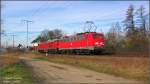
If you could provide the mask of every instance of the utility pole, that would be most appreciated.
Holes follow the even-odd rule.
[[[15,45],[15,36],[17,35],[12,34],[14,35],[9,35],[12,36],[13,44],[13,49]]]
[[[14,47],[14,36],[16,35],[12,35],[13,41],[13,49]]]
[[[1,28],[2,26],[0,26],[0,53],[1,51],[1,46],[2,48],[1,43],[1,38],[2,32]],[[2,20],[0,20],[1,25],[2,25]]]
[[[0,53],[1,51],[1,36],[2,32],[1,31],[1,26],[0,29]]]
[[[6,39],[5,48],[9,47],[8,46],[8,41]]]
[[[26,40],[27,38],[26,43],[28,49],[28,33],[29,31],[28,30],[29,26],[28,28],[29,24],[30,23],[34,21],[24,20],[22,20],[26,23],[27,27],[27,35]]]

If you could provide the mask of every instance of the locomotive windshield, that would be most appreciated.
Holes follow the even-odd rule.
[[[97,34],[93,34],[93,38],[103,38],[103,35]]]

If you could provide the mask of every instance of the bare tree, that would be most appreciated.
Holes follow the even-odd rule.
[[[55,39],[60,39],[63,35],[63,31],[59,29],[50,30],[46,29],[42,31],[41,34],[42,35],[39,35],[36,39],[31,42],[32,43],[38,42],[42,42]]]
[[[140,31],[142,31],[145,35],[146,29],[146,23],[145,12],[145,8],[141,5],[139,9],[137,9],[136,13],[137,17],[136,22],[139,26],[138,27]]]
[[[131,4],[128,8],[126,13],[127,13],[126,15],[126,19],[124,21],[125,25],[124,23],[125,26],[125,30],[127,30],[127,36],[129,36],[133,34],[135,30],[135,26],[134,17],[134,6],[132,5]]]
[[[54,35],[54,39],[57,38],[55,39],[60,39],[63,35],[63,34],[62,30],[58,29],[54,29],[53,31]]]

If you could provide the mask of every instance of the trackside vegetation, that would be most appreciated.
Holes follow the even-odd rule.
[[[14,53],[6,53],[1,55],[0,58],[0,84],[38,84],[34,82],[36,81],[34,80],[33,79],[32,72],[31,72],[32,70],[25,65],[27,64],[23,64],[25,63],[21,60],[19,58],[21,54],[20,52],[16,52]]]
[[[4,68],[0,69],[0,74],[2,81],[2,83],[7,84],[35,84],[35,80],[34,82],[30,71],[30,70],[26,68],[24,64],[22,63],[15,63],[17,64],[12,64]]]

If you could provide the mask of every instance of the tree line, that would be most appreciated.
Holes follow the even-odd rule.
[[[42,42],[49,41],[47,40],[60,39],[63,35],[63,31],[61,29],[57,29],[51,30],[50,30],[47,29],[43,30],[39,36],[30,43]]]
[[[109,32],[105,35],[106,37],[107,42],[106,44],[106,48],[111,51],[116,53],[121,52],[127,51],[134,52],[148,52],[148,49],[149,39],[148,39],[150,34],[149,21],[148,23],[149,17],[148,15],[150,14],[146,14],[145,9],[142,5],[136,10],[135,9],[133,5],[130,5],[127,10],[126,13],[125,21],[124,19],[122,22],[123,26],[122,26],[117,22],[111,25],[113,26],[111,27]]]

